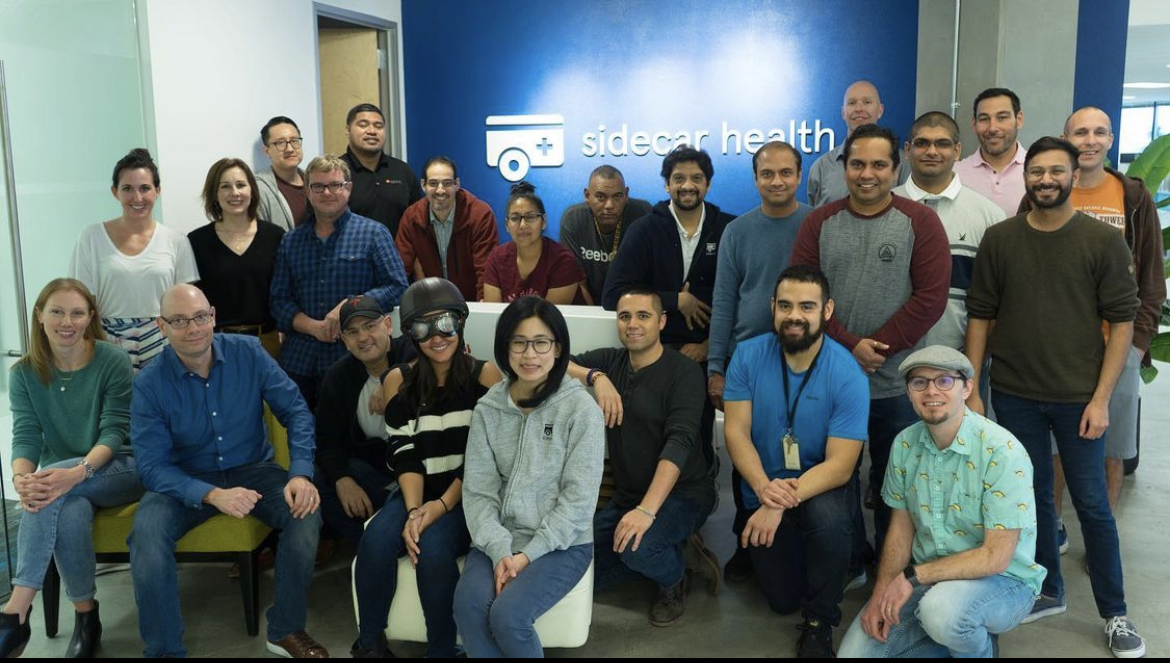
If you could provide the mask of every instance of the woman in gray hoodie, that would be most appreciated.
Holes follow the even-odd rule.
[[[469,657],[543,657],[543,649],[533,626],[536,619],[563,598],[581,579],[592,561],[592,521],[601,480],[605,438],[603,414],[585,388],[565,375],[570,355],[568,327],[556,306],[538,297],[524,297],[510,304],[499,317],[494,344],[495,358],[508,377],[482,397],[473,413],[464,465],[463,505],[473,545],[455,593],[455,618]]]

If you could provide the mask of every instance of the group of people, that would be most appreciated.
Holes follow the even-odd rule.
[[[883,109],[876,87],[862,80],[847,89],[841,111],[849,137],[810,168],[808,205],[795,199],[803,172],[801,152],[783,142],[766,143],[751,158],[761,205],[737,218],[707,200],[715,170],[707,153],[684,145],[665,156],[661,172],[668,198],[654,205],[631,197],[619,170],[607,165],[592,171],[581,203],[563,212],[560,244],[545,236],[548,212],[530,184],[515,185],[504,213],[512,241],[500,245],[493,210],[459,185],[456,163],[443,156],[425,162],[421,184],[405,163],[384,154],[385,120],[375,105],[359,104],[347,116],[348,152],[303,161],[302,136],[292,119],[276,116],[260,132],[272,169],[255,175],[241,159],[214,163],[203,190],[209,224],[184,237],[151,219],[161,180],[149,153],[135,149],[115,166],[112,189],[123,215],[85,230],[74,251],[70,277],[48,283],[33,308],[31,352],[13,369],[13,479],[24,509],[14,594],[0,615],[0,654],[18,655],[28,640],[31,603],[54,557],[78,616],[68,656],[91,656],[101,639],[90,529],[94,508],[140,501],[129,543],[141,634],[148,656],[184,655],[173,549],[182,535],[214,514],[255,515],[278,531],[276,603],[268,614],[268,649],[291,658],[329,655],[303,630],[319,537],[355,538],[358,633],[353,656],[387,657],[387,618],[401,556],[416,566],[431,656],[455,656],[457,632],[470,656],[540,656],[534,622],[595,567],[598,589],[630,576],[657,584],[648,620],[665,628],[682,619],[691,578],[702,578],[710,592],[752,577],[776,613],[802,613],[798,656],[831,657],[843,594],[869,583],[865,564],[877,555],[873,595],[842,639],[840,656],[993,655],[1000,632],[1065,610],[1059,504],[1066,484],[1084,532],[1088,571],[1110,648],[1120,658],[1144,654],[1144,642],[1127,616],[1116,523],[1122,460],[1135,454],[1137,382],[1165,297],[1160,226],[1145,186],[1103,165],[1114,138],[1107,114],[1091,107],[1068,116],[1061,137],[1040,138],[1026,152],[1016,137],[1024,114],[1012,91],[993,87],[976,97],[972,124],[981,146],[964,160],[957,122],[942,112],[917,117],[903,143],[879,123]],[[715,410],[722,410],[733,479],[735,555],[723,567],[699,533],[716,504]],[[620,346],[571,354],[569,329],[557,304],[600,305],[615,311]],[[471,300],[510,302],[498,319],[491,362],[475,359],[463,340]],[[262,420],[264,402],[288,430],[291,464],[275,465]],[[607,504],[597,505],[606,450],[615,488]],[[873,501],[875,530],[871,548],[861,505]],[[866,441],[871,451],[867,491],[858,474]],[[1062,334],[1039,337],[1033,330],[1054,320]],[[392,336],[392,307],[398,306],[402,337]]]

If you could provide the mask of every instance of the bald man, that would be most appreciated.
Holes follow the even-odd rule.
[[[836,147],[817,159],[810,170],[807,191],[809,205],[814,208],[850,195],[844,178],[844,139]],[[845,92],[841,115],[847,126],[846,139],[858,127],[868,124],[877,124],[884,113],[884,107],[877,89],[870,81],[860,80],[850,85]],[[904,155],[900,160],[897,184],[903,184],[909,176],[910,170]]]
[[[314,423],[299,390],[253,336],[214,333],[215,311],[198,287],[178,284],[164,295],[157,324],[170,345],[136,379],[131,409],[131,429],[140,477],[147,491],[136,512],[129,544],[140,631],[147,657],[185,657],[174,548],[187,532],[219,512],[239,519],[251,514],[281,533],[276,560],[275,604],[267,613],[268,651],[287,657],[328,657],[328,652],[305,633],[308,587],[312,580],[320,526],[318,490],[313,486]],[[263,419],[264,402],[288,431],[291,462],[288,471],[274,462]]]
[[[1095,217],[1119,231],[1125,238],[1132,251],[1140,305],[1135,319],[1132,345],[1124,368],[1113,391],[1109,406],[1109,426],[1105,447],[1106,480],[1109,503],[1114,511],[1118,506],[1124,471],[1124,461],[1137,455],[1138,405],[1141,366],[1151,364],[1148,355],[1151,337],[1157,333],[1162,304],[1167,296],[1163,262],[1164,248],[1158,215],[1149,191],[1141,180],[1128,177],[1104,165],[1106,158],[1115,141],[1110,117],[1097,107],[1084,107],[1073,112],[1065,122],[1063,136],[1081,152],[1078,159],[1080,178],[1075,185],[1070,199],[1075,209]],[[1057,514],[1060,515],[1064,483],[1062,473],[1057,473]],[[1020,211],[1029,210],[1032,204],[1025,198]]]

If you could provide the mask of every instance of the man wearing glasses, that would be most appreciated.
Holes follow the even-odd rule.
[[[441,277],[455,284],[468,302],[483,300],[483,271],[489,254],[499,243],[496,218],[489,205],[461,188],[455,163],[447,157],[437,155],[426,162],[423,173],[425,198],[414,203],[404,213],[395,238],[400,256],[412,279],[416,281],[428,277]]]
[[[131,427],[140,477],[148,491],[139,504],[129,541],[131,564],[140,631],[147,657],[185,657],[174,550],[177,541],[193,528],[219,512],[239,519],[251,514],[281,533],[276,560],[275,604],[267,613],[268,651],[287,657],[327,658],[328,652],[305,632],[308,588],[312,580],[320,525],[318,490],[313,486],[313,419],[299,391],[254,337],[214,333],[215,312],[199,288],[185,284],[172,287],[162,299],[158,326],[171,344],[136,378],[131,409]],[[262,416],[265,402],[288,432],[291,467],[286,471],[275,463]]]
[[[315,410],[318,473],[315,481],[321,493],[323,518],[327,528],[326,536],[360,539],[365,522],[381,508],[396,478],[386,465],[387,433],[383,419],[384,403],[381,380],[391,368],[416,358],[415,346],[404,337],[392,338],[392,321],[375,298],[364,295],[345,301],[340,310],[341,338],[348,352],[331,367],[322,380],[319,402]]]
[[[302,391],[310,408],[315,410],[320,382],[325,373],[347,351],[341,341],[340,310],[345,301],[363,294],[374,297],[386,311],[396,305],[406,287],[406,275],[390,233],[380,224],[351,212],[348,207],[351,184],[349,167],[338,156],[326,155],[312,160],[307,168],[309,199],[314,212],[307,222],[286,235],[277,256],[271,289],[270,306],[278,328],[286,334],[280,357],[281,365]]]
[[[299,129],[292,119],[278,115],[269,120],[260,131],[265,153],[271,161],[271,169],[255,173],[260,201],[257,215],[289,232],[305,221],[309,208],[306,187],[305,173],[299,167],[303,159],[303,142]]]
[[[844,636],[839,653],[840,658],[952,657],[996,657],[996,636],[1017,626],[1028,613],[1039,592],[1046,570],[1035,562],[1036,514],[1032,485],[1032,466],[1027,452],[1012,433],[966,407],[965,399],[978,391],[971,362],[958,350],[935,344],[911,354],[898,368],[919,421],[897,435],[885,476],[881,497],[892,510],[873,595]]]
[[[400,219],[407,208],[424,196],[417,177],[404,161],[388,155],[384,152],[387,130],[384,115],[378,106],[366,102],[353,107],[347,114],[346,131],[349,142],[346,153],[340,157],[347,164],[352,175],[353,208],[356,213],[381,223],[396,238]]]

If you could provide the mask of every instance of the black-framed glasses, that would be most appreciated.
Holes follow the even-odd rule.
[[[555,343],[553,339],[548,338],[526,339],[517,337],[509,340],[509,349],[512,354],[521,355],[530,347],[538,354],[548,354],[552,349]]]
[[[417,319],[410,324],[407,332],[418,343],[424,342],[434,336],[453,337],[458,333],[460,319],[458,315],[452,312],[445,312],[433,316]]]
[[[214,318],[214,306],[210,311],[198,313],[194,316],[190,317],[175,317],[170,319],[162,318],[168,324],[175,329],[181,330],[187,328],[191,321],[200,326],[210,324]]]
[[[535,212],[522,215],[518,214],[508,215],[507,221],[518,226],[525,223],[531,226],[537,225],[545,216],[544,214]]]
[[[456,181],[452,179],[439,180],[431,179],[425,181],[425,187],[436,190],[441,189],[439,188],[450,190],[456,185]]]
[[[936,149],[942,151],[953,149],[955,145],[954,141],[948,138],[942,138],[933,140],[919,137],[915,139],[911,142],[911,146],[915,149],[920,150],[929,150],[932,146]]]
[[[332,193],[336,193],[349,185],[350,181],[343,181],[341,182],[317,183],[310,183],[309,188],[312,192],[320,194],[327,189]]]
[[[952,390],[957,382],[963,378],[952,375],[942,375],[934,378],[927,378],[919,376],[908,379],[907,384],[911,390],[919,392],[925,391],[932,382],[939,390],[944,392]]]
[[[300,136],[295,138],[274,140],[270,142],[270,145],[275,147],[279,150],[284,150],[289,147],[296,149],[300,149],[303,143],[303,140]]]

